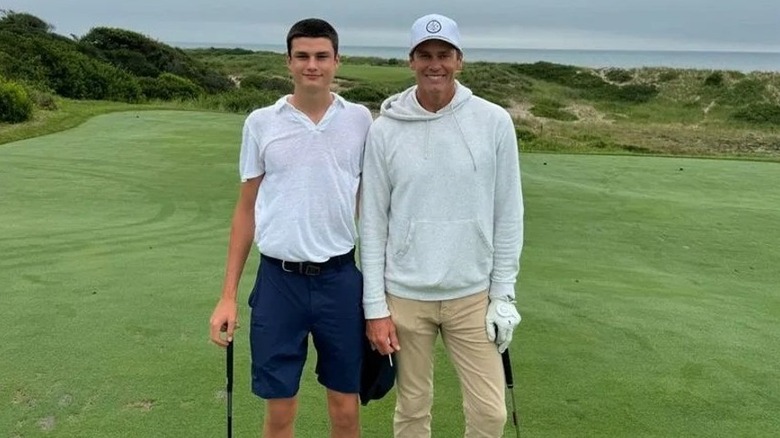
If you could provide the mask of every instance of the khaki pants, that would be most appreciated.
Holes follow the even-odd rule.
[[[396,386],[397,401],[394,418],[394,438],[431,438],[431,411],[433,400],[434,347],[437,336],[441,333],[445,347],[458,375],[463,399],[463,408],[466,426],[465,438],[497,438],[502,436],[507,416],[504,387],[505,383],[501,359],[495,344],[487,339],[485,320],[488,303],[487,291],[459,299],[442,301],[423,301],[403,299],[387,294],[388,303],[401,348],[395,355],[398,364]]]

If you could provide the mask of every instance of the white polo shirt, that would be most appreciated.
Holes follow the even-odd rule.
[[[322,262],[333,256],[346,253],[355,246],[357,235],[355,220],[357,190],[359,185],[365,139],[372,120],[370,112],[366,107],[349,102],[334,94],[334,100],[321,121],[316,125],[304,114],[288,102],[289,95],[281,98],[273,105],[253,111],[245,120],[239,166],[241,181],[264,175],[255,205],[255,242],[262,253],[271,257],[289,261],[303,261]]]

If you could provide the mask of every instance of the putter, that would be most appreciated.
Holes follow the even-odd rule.
[[[511,361],[508,348],[501,355],[503,368],[507,387],[510,393],[512,404],[512,420],[515,427],[516,437],[520,438],[520,428],[518,419],[516,403],[514,391],[513,373],[512,370]]]
[[[227,438],[232,438],[233,435],[232,430],[232,406],[233,384],[233,341],[230,341],[226,349],[226,388],[227,410]]]

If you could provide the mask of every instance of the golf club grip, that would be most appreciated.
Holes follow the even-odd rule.
[[[226,348],[226,386],[227,416],[226,420],[227,430],[227,438],[232,438],[233,434],[232,414],[233,408],[232,398],[233,386],[234,350],[233,340],[230,340]]]
[[[233,382],[233,360],[234,356],[233,351],[233,341],[230,341],[227,346],[226,359],[226,366],[227,388],[228,391],[232,390]]]
[[[514,384],[513,379],[513,375],[511,361],[509,351],[507,348],[501,355],[502,361],[506,382],[508,388],[513,388]]]

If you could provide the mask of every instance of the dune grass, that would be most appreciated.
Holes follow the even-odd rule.
[[[523,154],[522,163],[526,210],[526,242],[517,299],[524,318],[511,349],[516,375],[516,389],[525,437],[772,436],[779,429],[780,351],[775,338],[780,328],[780,253],[776,223],[780,223],[780,169],[776,163],[648,157]],[[236,166],[242,115],[177,111],[131,111],[99,116],[72,130],[0,146],[0,330],[6,338],[0,347],[0,435],[14,437],[208,437],[224,434],[224,354],[207,341],[207,321],[221,286],[230,215],[238,187]],[[235,436],[257,436],[264,405],[249,392],[247,307],[243,305],[236,355]],[[433,436],[454,437],[462,435],[459,389],[444,351],[438,346]],[[303,379],[297,437],[323,437],[327,426],[324,395],[314,379],[311,362]],[[362,409],[365,437],[390,437],[393,395]],[[258,260],[254,254],[243,278],[242,305],[245,301]]]

